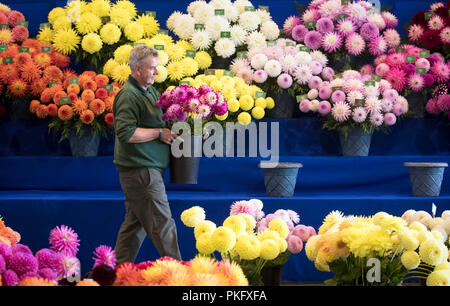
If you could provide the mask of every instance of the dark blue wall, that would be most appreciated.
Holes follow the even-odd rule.
[[[30,35],[34,37],[37,33],[39,28],[39,24],[47,22],[47,15],[50,10],[57,6],[64,6],[67,1],[61,0],[4,0],[0,2],[10,6],[13,9],[21,11],[26,17],[29,22]],[[404,36],[403,24],[410,20],[415,12],[426,9],[433,3],[439,0],[380,0],[382,6],[392,5],[392,12],[398,17],[400,22],[398,29],[402,36]],[[192,1],[184,0],[167,0],[163,1],[159,0],[134,0],[135,5],[139,9],[156,11],[161,26],[165,29],[165,22],[172,12],[175,10],[186,12],[187,5]],[[274,20],[281,28],[284,21],[287,17],[296,13],[296,8],[294,0],[252,0],[253,6],[264,5],[268,5]],[[301,4],[308,4],[310,0],[296,0]]]

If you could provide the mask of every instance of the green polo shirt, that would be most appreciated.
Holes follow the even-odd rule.
[[[164,128],[166,125],[162,118],[162,110],[154,105],[159,98],[159,94],[151,85],[147,90],[143,89],[140,85],[131,75],[128,80],[116,95],[113,106],[115,136],[114,163],[119,171],[126,171],[144,167],[153,168],[163,171],[169,167],[170,153],[170,146],[162,142],[158,139],[142,143],[128,143],[137,128]]]

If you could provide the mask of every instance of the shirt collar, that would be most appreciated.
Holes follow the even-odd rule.
[[[128,80],[133,86],[137,88],[141,91],[145,93],[148,93],[148,89],[146,90],[141,86],[137,80],[130,75]]]

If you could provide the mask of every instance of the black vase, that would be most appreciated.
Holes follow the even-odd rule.
[[[422,93],[413,93],[415,92],[411,93],[405,97],[407,99],[408,103],[409,110],[413,112],[412,113],[411,117],[414,118],[424,118],[425,114],[425,106],[428,100]]]
[[[267,118],[273,118],[277,119],[282,118],[292,118],[296,109],[298,105],[295,98],[285,89],[281,94],[267,94],[274,99],[275,104],[274,108],[267,110]]]
[[[171,153],[170,166],[170,182],[174,184],[198,184],[198,176],[200,161],[200,157],[198,152],[201,152],[202,146],[202,136],[195,136],[184,139],[184,142],[179,145],[180,149],[183,150],[185,145],[190,145],[190,154],[187,156],[181,155],[183,156],[176,157]]]
[[[229,70],[229,68],[234,57],[235,56],[232,56],[228,58],[224,58],[217,55],[213,57],[211,67],[210,65],[209,69],[222,69]]]
[[[31,113],[29,109],[30,101],[26,99],[15,99],[9,103],[9,109],[8,113],[10,117],[11,120],[28,120],[36,118],[34,114]]]
[[[100,135],[94,135],[90,130],[86,130],[83,135],[77,135],[75,130],[71,129],[69,132],[69,139],[71,151],[73,157],[94,157],[98,155],[98,151],[100,143]]]
[[[265,266],[261,271],[262,283],[263,281],[264,286],[280,286],[282,277],[282,271],[283,265],[278,265],[274,266]]]

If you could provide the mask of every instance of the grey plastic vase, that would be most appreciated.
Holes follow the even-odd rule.
[[[449,165],[446,163],[415,163],[407,162],[403,164],[409,169],[409,171],[411,184],[413,195],[419,197],[435,197],[439,196],[443,179],[445,169]]]
[[[299,168],[303,167],[301,163],[284,162],[276,163],[262,162],[258,165],[262,170],[264,178],[264,182],[267,196],[270,197],[291,197],[294,195],[295,189]]]
[[[368,156],[370,148],[372,133],[367,133],[361,128],[356,128],[358,129],[353,129],[348,132],[347,135],[341,130],[339,132],[339,137],[341,145],[342,151],[343,156]]]
[[[98,155],[98,151],[100,143],[100,135],[94,136],[91,131],[87,131],[81,136],[76,135],[76,131],[72,129],[69,133],[69,139],[72,156],[77,157],[93,157]]]

